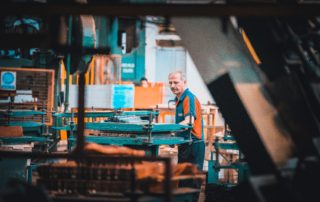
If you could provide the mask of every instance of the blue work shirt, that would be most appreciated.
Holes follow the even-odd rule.
[[[193,140],[203,140],[204,138],[203,121],[201,113],[201,105],[199,101],[194,94],[191,93],[188,88],[187,88],[180,97],[180,98],[176,97],[175,99],[176,103],[176,112],[175,117],[176,123],[179,123],[185,120],[185,117],[190,116],[190,115],[194,117],[194,121],[192,131],[191,130]],[[185,137],[188,136],[188,131],[178,134]]]

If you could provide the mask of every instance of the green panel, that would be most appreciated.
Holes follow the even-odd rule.
[[[94,16],[96,28],[96,47],[101,48],[107,48],[109,44],[107,35],[108,37],[110,30],[111,32],[111,27],[109,27],[110,23],[110,18],[108,18],[105,16]]]
[[[34,142],[48,142],[48,139],[43,137],[26,136],[22,137],[16,137],[4,138],[0,138],[0,141],[5,144],[24,144]]]
[[[215,143],[217,148],[227,150],[239,150],[239,149],[236,143]]]
[[[126,54],[122,54],[121,46],[120,48],[118,45],[118,32],[119,28],[118,23],[118,18],[115,18],[112,25],[112,30],[109,35],[109,43],[111,47],[111,53],[114,54],[118,54],[122,56],[122,61],[121,74],[122,80],[127,81],[139,81],[145,74],[145,38],[146,31],[145,33],[145,28],[140,29],[139,36],[139,44],[137,48]],[[139,20],[137,20],[136,25],[137,28],[140,28],[142,22]]]
[[[159,112],[147,111],[122,111],[118,112],[85,112],[84,116],[94,118],[103,117],[122,116],[149,116],[150,114],[154,115],[152,116],[159,115]],[[71,117],[73,113],[73,117],[77,117],[78,115],[78,113],[64,112],[66,113],[56,113],[51,116],[56,117],[62,117],[71,118]]]
[[[122,61],[121,74],[122,80],[131,80],[131,81],[135,80],[135,76],[136,72],[135,72],[137,67],[136,64],[136,56],[135,51],[134,49],[133,53],[127,54],[122,56]]]
[[[111,31],[108,36],[108,43],[110,46],[112,55],[113,54],[121,54],[121,51],[120,46],[119,48],[117,44],[118,38],[118,34],[117,36],[118,30],[118,18],[114,18],[112,23],[112,27]]]
[[[8,123],[0,123],[0,125],[7,126],[14,126],[29,127],[38,127],[43,126],[46,124],[37,122],[29,121],[10,121],[9,125]]]
[[[100,117],[111,117],[115,115],[115,113],[113,112],[85,112],[84,116],[87,117],[95,118]],[[62,117],[71,118],[73,114],[73,117],[77,117],[78,115],[78,113],[64,112],[66,113],[56,113],[51,116],[56,117]]]
[[[150,130],[153,133],[162,133],[164,134],[174,132],[180,132],[189,129],[189,126],[182,125],[178,124],[152,124],[150,128],[148,128],[148,125],[138,124],[113,123],[109,122],[106,122],[102,123],[86,123],[85,126],[86,129],[97,130],[122,133],[120,132],[127,133],[146,133]],[[53,129],[58,130],[70,130],[70,126],[68,124],[67,126],[57,127],[52,127]],[[73,129],[76,130],[76,125],[74,125]]]
[[[215,161],[213,160],[209,160],[208,163],[208,171],[207,184],[213,184],[211,183],[218,184],[219,182],[219,170],[221,169],[216,170],[214,164],[215,166]]]
[[[105,122],[107,123],[86,123],[86,128],[94,130],[99,130],[117,132],[122,132],[139,133],[143,133],[149,130],[149,129],[154,133],[158,133],[177,132],[185,130],[186,130],[190,127],[186,126],[177,124],[152,124],[150,128],[146,125],[137,124],[113,123]]]
[[[145,75],[145,55],[146,37],[146,33],[145,28],[144,28],[140,30],[139,39],[139,44],[138,48],[137,48],[135,53],[136,63],[136,71],[135,80],[138,81]],[[137,21],[137,27],[141,27],[141,21]]]
[[[6,116],[15,117],[22,117],[38,115],[45,115],[46,113],[46,112],[31,110],[13,110],[9,112],[7,111],[0,111],[0,117],[8,117]]]
[[[125,111],[120,114],[125,116],[126,115],[131,116],[129,115],[133,116],[131,115],[140,116],[149,116],[151,114],[155,115],[159,115],[159,112],[147,111]]]
[[[28,163],[27,159],[23,159],[21,158],[17,159],[1,158],[0,165],[0,171],[1,169],[0,176],[0,189],[3,193],[1,199],[2,197],[4,201],[5,195],[4,193],[11,193],[9,188],[8,183],[11,179],[18,179],[22,181],[26,181],[26,173],[25,171],[28,164]],[[11,199],[12,201],[16,201],[13,199],[14,197],[12,194]],[[23,190],[21,186],[19,191]],[[7,190],[7,192],[4,191]]]
[[[98,144],[111,145],[144,145],[148,144],[148,137],[137,137],[133,138],[123,137],[111,137],[93,136],[89,136],[85,138],[87,142],[93,142]],[[188,141],[183,138],[179,137],[169,137],[171,138],[165,137],[153,137],[150,146],[155,145],[167,145],[182,144],[188,142]],[[69,138],[69,142],[70,142],[72,146],[75,142],[77,138]]]

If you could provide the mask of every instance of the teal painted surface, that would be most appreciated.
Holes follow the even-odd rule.
[[[26,175],[27,159],[9,159],[1,158],[0,165],[0,171],[1,169],[0,176],[0,190],[2,190],[4,194],[4,189],[8,187],[7,183],[13,178],[14,179],[18,179],[24,181],[26,181]]]
[[[118,45],[118,32],[119,28],[118,23],[118,18],[115,18],[112,24],[112,30],[109,35],[109,43],[111,47],[111,53],[113,54],[117,54],[121,55],[122,59],[121,76],[123,81],[134,81],[136,82],[140,80],[145,74],[145,44],[146,36],[145,28],[141,28],[141,21],[137,20],[136,22],[136,26],[139,30],[140,28],[139,37],[139,44],[137,48],[133,49],[130,53],[122,54],[121,46],[120,48]]]
[[[100,117],[111,117],[115,115],[115,113],[113,112],[85,112],[84,116],[87,117],[95,118]],[[77,117],[78,115],[78,113],[64,112],[66,113],[56,113],[51,116],[55,117],[59,117],[62,118],[60,117],[71,118],[73,115],[73,117]]]
[[[86,128],[94,130],[114,131],[121,132],[140,133],[144,133],[150,129],[151,132],[156,133],[164,133],[177,132],[185,130],[186,130],[190,127],[186,126],[177,124],[152,124],[150,128],[146,125],[137,124],[111,123],[105,122],[107,123],[86,123]]]
[[[240,183],[246,180],[247,180],[250,175],[250,172],[248,164],[245,162],[239,162],[238,165],[238,182]]]
[[[207,183],[209,184],[213,183],[214,184],[227,185],[225,186],[232,185],[234,184],[227,184],[219,182],[219,172],[223,169],[234,169],[237,171],[238,175],[238,184],[242,182],[248,178],[250,174],[248,164],[244,162],[237,162],[227,165],[222,166],[221,164],[215,166],[215,160],[209,160],[208,163],[208,174]]]
[[[213,160],[209,160],[208,163],[208,174],[207,183],[210,184],[215,183],[213,184],[218,184],[219,182],[219,172],[220,168],[219,170],[215,169],[215,161]]]
[[[231,150],[239,150],[239,149],[236,143],[216,143],[218,148],[221,149],[228,150],[226,149]]]
[[[5,126],[14,126],[29,127],[38,127],[43,126],[46,124],[37,122],[29,121],[10,121],[10,123],[0,123],[0,125]]]
[[[90,137],[86,137],[86,141],[89,142],[106,145],[117,145],[121,146],[126,145],[147,145],[151,146],[158,145],[166,145],[181,144],[189,142],[183,138],[179,137],[153,137],[151,142],[149,145],[148,138],[149,137],[137,137],[133,138],[125,137],[110,137],[92,136],[88,136]],[[76,141],[76,138],[69,138],[69,144],[70,142],[73,146]]]
[[[142,137],[141,136],[133,138],[125,137],[112,137],[92,136],[88,136],[85,140],[86,142],[90,142],[104,145],[108,145],[127,146],[131,148],[140,150],[144,150],[146,155],[149,156],[157,156],[158,154],[158,150],[160,145],[170,145],[187,143],[190,141],[183,139],[185,138],[177,137],[153,137],[150,142],[146,136]],[[75,145],[76,143],[76,138],[72,137],[71,136],[68,140],[68,148],[70,152]]]
[[[249,169],[247,163],[243,162],[238,161],[240,160],[227,163],[229,164],[221,165],[220,162],[220,154],[222,157],[224,156],[219,153],[219,149],[228,150],[234,150],[239,151],[239,149],[236,143],[237,142],[219,142],[218,138],[214,143],[215,152],[214,153],[212,150],[211,154],[211,158],[208,162],[208,174],[207,183],[210,184],[210,183],[217,184],[225,186],[233,186],[236,184],[224,183],[219,182],[219,172],[224,169],[233,169],[237,171],[238,175],[237,185],[238,184],[249,177]],[[235,139],[231,136],[228,135],[224,136],[224,141],[230,140],[234,140]],[[216,152],[218,152],[218,156],[217,158],[215,151]],[[215,156],[217,159],[212,158]]]
[[[20,111],[22,110],[16,111],[12,110],[14,111],[7,112],[9,111],[4,111],[0,112],[0,117],[8,117],[6,116],[15,117],[23,117],[37,115],[44,115],[47,113],[40,111],[30,110],[26,110]]]
[[[128,80],[132,81],[137,79],[135,77],[137,67],[136,60],[136,50],[133,50],[132,53],[128,54],[122,55],[122,61],[121,76],[122,80],[126,81]]]
[[[95,23],[96,27],[96,47],[101,48],[107,48],[108,46],[108,37],[110,30],[111,32],[111,27],[109,27],[110,19],[105,17],[106,16],[94,16]]]
[[[127,115],[131,116],[129,115],[133,116],[131,115],[140,116],[149,116],[151,114],[155,116],[155,115],[159,115],[159,112],[147,111],[125,111],[120,114],[125,116]]]
[[[111,53],[114,54],[121,54],[121,50],[118,46],[117,44],[118,38],[118,18],[114,17],[116,18],[113,18],[113,21],[111,27],[111,31],[108,36],[108,43],[111,49]]]
[[[87,117],[95,118],[100,117],[104,117],[121,116],[148,116],[151,114],[154,116],[159,115],[159,112],[147,111],[122,111],[118,112],[85,112],[84,116]],[[71,118],[73,113],[73,117],[77,117],[78,115],[78,113],[65,112],[66,113],[56,113],[51,116],[56,117],[62,117]]]
[[[148,133],[146,132],[150,131],[153,133],[160,133],[165,134],[175,132],[180,132],[189,129],[189,126],[182,125],[178,124],[152,124],[150,128],[149,129],[148,125],[142,124],[131,124],[119,123],[105,122],[103,123],[86,123],[85,126],[86,129],[97,130],[101,130],[105,132],[109,132],[128,133]],[[58,130],[70,130],[70,126],[68,124],[67,126],[55,127],[53,127],[53,129]],[[76,130],[76,126],[75,124],[73,130]]]
[[[136,81],[139,81],[145,74],[145,55],[146,49],[145,51],[146,43],[146,33],[145,28],[141,29],[140,30],[139,41],[139,45],[137,49],[136,50],[135,56],[136,60]],[[141,23],[142,23],[141,21],[137,21],[137,25],[136,26],[140,28],[141,26],[142,28]]]
[[[54,92],[53,107],[53,111],[57,111],[58,109],[58,98],[60,98],[60,94],[61,88],[60,84],[61,68],[61,63],[60,61],[60,66],[59,68],[55,70],[54,81]]]
[[[0,141],[5,144],[24,144],[34,142],[48,142],[48,139],[43,137],[26,136],[22,136],[24,137],[16,137],[4,138],[0,138]]]

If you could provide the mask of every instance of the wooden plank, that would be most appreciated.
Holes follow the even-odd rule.
[[[0,137],[22,137],[23,135],[23,130],[21,126],[0,126]]]
[[[54,70],[53,69],[49,69],[35,68],[19,68],[5,67],[1,67],[1,70],[4,71],[25,71],[30,72],[28,71],[39,72],[49,72],[54,73]]]

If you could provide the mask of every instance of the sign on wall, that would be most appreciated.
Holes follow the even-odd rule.
[[[16,90],[16,72],[8,71],[2,71],[1,74],[1,84],[0,89],[3,90]]]
[[[134,89],[135,89],[133,84],[107,84],[105,85],[86,85],[85,92],[85,108],[110,108],[114,109],[125,108],[134,108]],[[78,108],[78,85],[70,85],[69,92],[69,100],[70,108]]]

